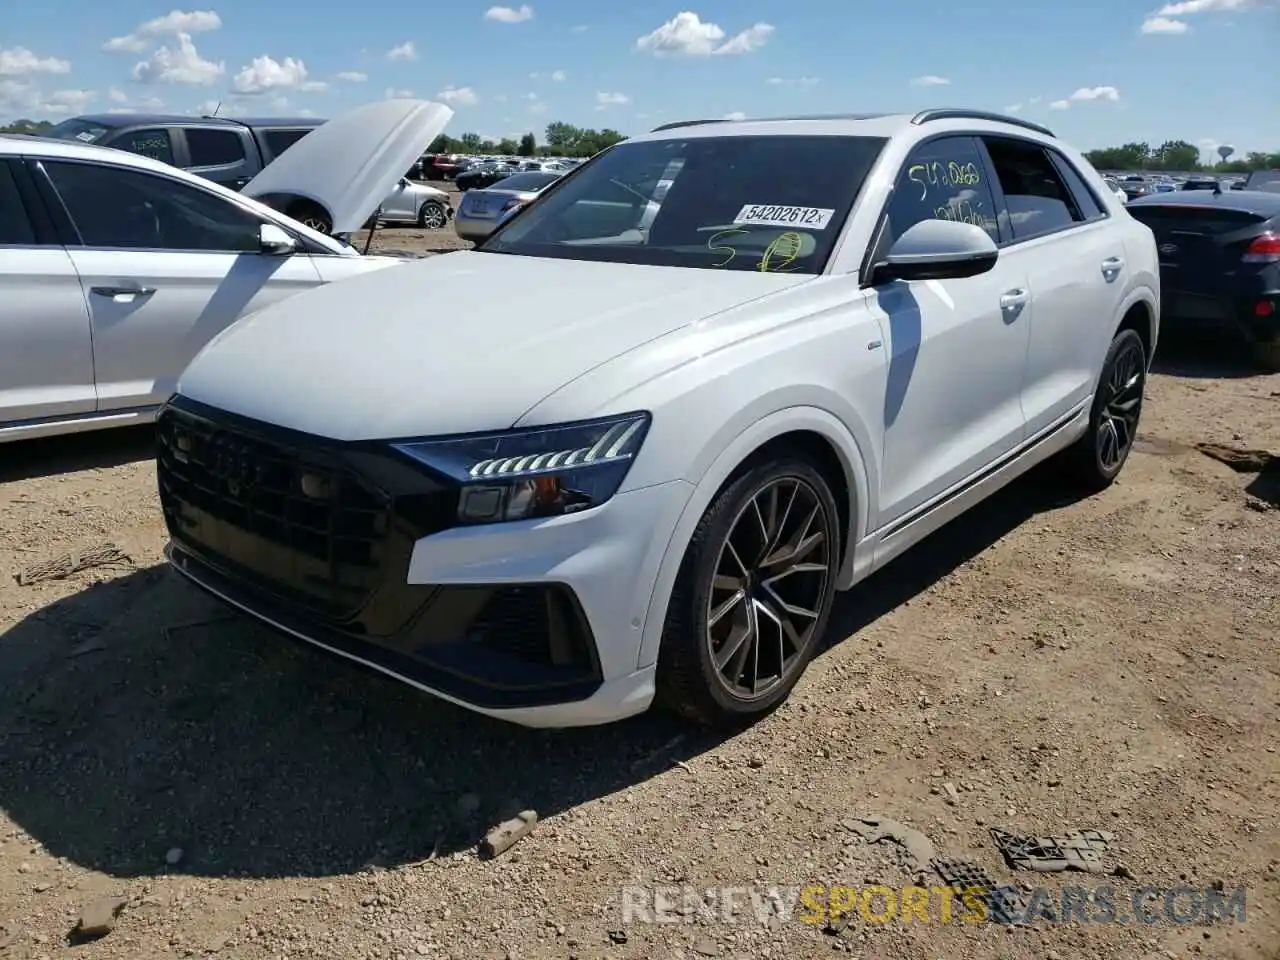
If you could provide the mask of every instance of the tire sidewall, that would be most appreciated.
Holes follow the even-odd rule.
[[[447,216],[443,207],[439,202],[432,200],[425,201],[419,211],[419,224],[427,229],[443,229],[447,224]],[[439,227],[428,227],[426,223],[428,211],[433,208],[438,210],[440,215],[441,223]]]
[[[1102,420],[1102,412],[1107,399],[1106,391],[1115,362],[1122,351],[1135,344],[1140,351],[1143,362],[1141,375],[1142,379],[1140,395],[1145,401],[1145,394],[1148,360],[1145,347],[1140,336],[1133,330],[1126,329],[1119,332],[1110,345],[1103,364],[1092,404],[1087,439],[1090,446],[1092,468],[1100,482],[1111,483],[1123,469],[1133,448],[1132,440],[1117,465],[1109,469],[1102,464],[1098,447],[1098,436]],[[1142,402],[1139,407],[1139,419],[1135,427],[1141,426]]]
[[[685,573],[693,578],[686,602],[691,605],[680,620],[694,632],[687,642],[695,643],[698,669],[707,695],[722,715],[748,720],[767,714],[786,699],[811,660],[826,631],[834,596],[842,539],[838,524],[839,512],[827,482],[807,460],[786,456],[752,469],[722,493],[712,505],[715,517]],[[740,513],[759,490],[770,482],[787,477],[800,478],[815,491],[827,515],[830,542],[831,567],[821,600],[820,614],[805,649],[801,652],[790,676],[759,700],[741,700],[725,689],[716,670],[706,638],[708,604],[712,580],[722,547]]]

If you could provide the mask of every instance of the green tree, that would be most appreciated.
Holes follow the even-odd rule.
[[[1150,164],[1153,169],[1172,171],[1192,171],[1200,169],[1200,151],[1198,147],[1184,140],[1174,140],[1165,142],[1152,152]]]
[[[7,133],[28,135],[39,134],[53,125],[49,120],[35,121],[23,118],[24,119],[16,119],[6,126],[0,127],[0,133]]]
[[[482,138],[478,133],[472,132],[465,132],[458,139],[463,151],[475,153],[481,152]]]
[[[1147,169],[1151,163],[1152,153],[1150,146],[1144,142],[1133,142],[1122,146],[1106,148],[1087,152],[1085,156],[1096,169],[1103,170],[1138,170]]]
[[[517,153],[521,156],[531,157],[537,154],[537,144],[535,136],[531,131],[523,135],[519,141]]]
[[[581,139],[584,132],[582,129],[570,124],[558,121],[547,124],[545,136],[547,146],[561,155],[568,154]]]
[[[496,151],[499,155],[514,156],[519,154],[519,144],[513,138],[504,138],[498,143]]]

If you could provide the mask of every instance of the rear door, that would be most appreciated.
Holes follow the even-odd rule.
[[[1015,267],[1026,278],[1031,299],[1030,334],[1022,399],[1029,439],[1055,426],[1091,396],[1126,285],[1127,269],[1122,233],[1112,228],[1110,217],[1064,157],[1038,143],[1014,137],[983,136],[1003,225],[999,269]]]
[[[71,258],[52,234],[52,228],[29,184],[25,191],[18,188],[25,172],[19,161],[0,159],[0,435],[15,422],[63,418],[95,411],[92,342],[88,309]]]
[[[182,166],[190,172],[232,189],[240,190],[258,171],[258,160],[247,129],[227,126],[191,126],[180,129]]]
[[[1206,198],[1206,203],[1144,203],[1130,206],[1129,211],[1135,218],[1149,227],[1155,236],[1160,265],[1162,313],[1185,324],[1213,329],[1236,321],[1235,294],[1242,257],[1266,218],[1259,214],[1223,206],[1215,198]]]
[[[164,174],[94,162],[44,160],[35,169],[50,197],[67,219],[68,248],[89,305],[99,410],[142,408],[160,404],[171,395],[181,372],[207,342],[238,318],[322,282],[308,254],[279,256],[259,253],[258,230],[263,220],[233,201]]]

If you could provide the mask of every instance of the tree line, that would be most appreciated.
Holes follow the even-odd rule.
[[[1099,170],[1192,172],[1199,171],[1230,174],[1280,168],[1280,152],[1254,151],[1216,163],[1204,164],[1200,161],[1201,148],[1184,140],[1171,140],[1154,147],[1146,142],[1133,142],[1118,146],[1086,151],[1085,157]]]
[[[518,140],[509,137],[496,141],[483,138],[477,133],[467,132],[455,137],[444,134],[438,136],[429,148],[428,153],[505,155],[520,156],[556,156],[589,157],[627,138],[624,134],[609,128],[599,130],[579,127],[563,122],[550,122],[545,129],[545,140],[540,144],[533,132],[526,133]]]

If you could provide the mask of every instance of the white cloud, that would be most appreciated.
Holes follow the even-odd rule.
[[[769,77],[766,82],[771,85],[780,86],[788,86],[807,87],[815,85],[820,82],[818,77],[805,76],[795,78]]]
[[[947,78],[934,75],[925,75],[911,79],[911,84],[917,86],[926,87],[948,85],[952,82]]]
[[[233,89],[237,94],[253,95],[282,90],[297,90],[307,92],[316,92],[328,88],[323,82],[307,80],[308,73],[303,61],[287,56],[281,63],[265,55],[254,58],[251,63],[236,74],[232,83]]]
[[[597,92],[596,97],[597,108],[603,108],[624,105],[631,103],[631,98],[625,94],[614,92]]]
[[[39,57],[27,48],[19,46],[0,50],[0,76],[21,76],[35,74],[68,74],[72,67],[69,61],[53,57]]]
[[[553,82],[564,82],[567,78],[567,73],[563,70],[556,70],[551,73],[550,78]]]
[[[585,25],[576,25],[571,28],[571,32],[575,34],[583,34],[589,30],[589,26]]]
[[[1058,100],[1050,102],[1049,106],[1051,110],[1065,110],[1070,108],[1070,101],[1066,100]]]
[[[496,22],[512,24],[523,22],[533,19],[535,10],[527,4],[523,4],[517,8],[505,6],[492,6],[484,13],[484,19]]]
[[[415,61],[419,58],[413,41],[407,41],[389,50],[386,54],[386,59],[394,61]]]
[[[222,25],[221,17],[214,11],[174,11],[141,24],[130,34],[109,39],[102,47],[104,51],[122,53],[138,53],[143,51],[150,41],[165,37],[175,37],[181,34],[190,35],[220,29]]]
[[[735,111],[724,115],[722,119],[729,121],[744,121],[748,116],[743,112],[739,111]]]
[[[352,83],[362,83],[368,81],[368,75],[362,72],[356,71],[343,71],[335,75],[335,78],[340,81]]]
[[[242,105],[233,101],[227,101],[205,100],[198,105],[195,112],[202,116],[231,116],[242,115],[246,112]]]
[[[1022,109],[1022,103],[1017,103],[1005,106],[1003,112],[1007,114],[1018,114]]]
[[[35,84],[29,82],[0,78],[0,116],[11,115],[42,116],[77,113],[83,112],[86,106],[96,98],[95,91],[74,89],[60,90],[45,96]]]
[[[1120,98],[1119,90],[1112,86],[1098,86],[1090,88],[1079,88],[1070,96],[1069,100],[1080,102],[1103,101],[1118,102]]]
[[[696,12],[683,11],[650,33],[637,39],[634,46],[638,50],[658,57],[669,56],[692,56],[735,55],[749,53],[764,45],[776,29],[771,25],[763,22],[755,24],[727,39],[725,30],[716,23],[702,21]]]
[[[163,100],[153,96],[131,97],[127,92],[116,87],[111,87],[107,92],[108,99],[117,106],[107,112],[123,113],[143,111],[152,112],[162,109],[165,105]]]
[[[1183,21],[1161,16],[1152,16],[1144,20],[1139,31],[1144,34],[1183,34],[1189,31],[1189,26]]]
[[[42,106],[45,111],[52,114],[71,114],[82,113],[85,109],[96,97],[95,90],[69,89],[57,91],[45,97]]]
[[[392,99],[413,98],[414,93],[411,89],[397,88],[386,88],[385,95],[385,99]]]
[[[177,36],[177,50],[163,45],[147,59],[135,64],[132,73],[134,79],[142,83],[161,83],[206,86],[210,85],[225,73],[225,63],[206,60],[201,57],[188,34],[180,32]]]
[[[549,105],[541,101],[533,101],[526,110],[531,115],[539,116],[547,113],[549,109]]]
[[[479,98],[475,91],[469,86],[457,87],[450,85],[437,93],[436,98],[441,101],[451,105],[462,106],[474,106],[479,102]]]

